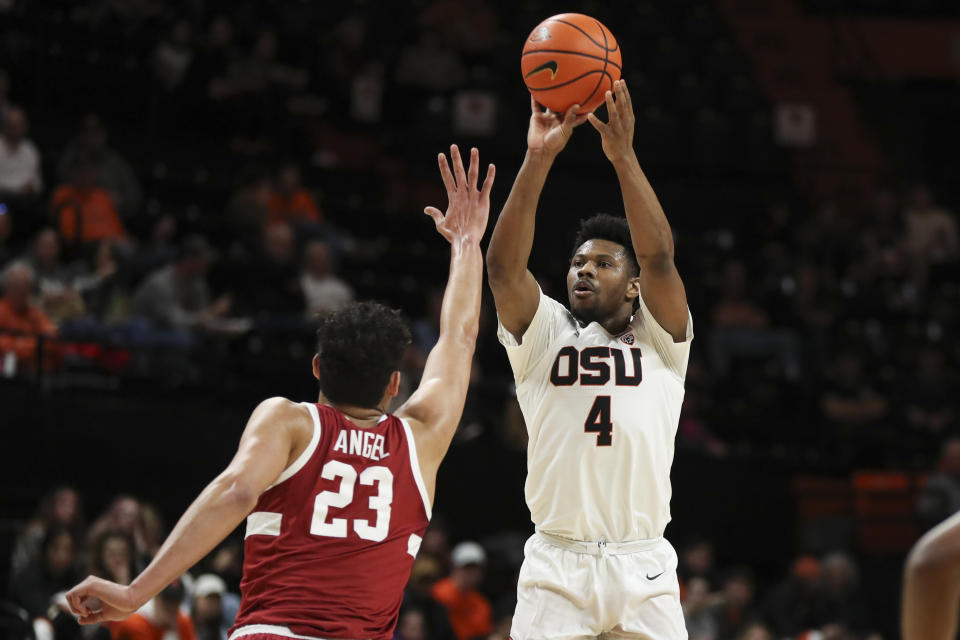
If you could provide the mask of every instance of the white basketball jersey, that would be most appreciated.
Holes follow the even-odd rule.
[[[692,319],[688,319],[685,341],[678,344],[653,318],[643,301],[626,331],[614,337],[595,321],[582,328],[564,306],[541,292],[537,312],[520,342],[500,324],[497,335],[507,351],[516,381],[517,395],[528,430],[528,474],[524,493],[536,530],[576,540],[622,542],[660,537],[670,519],[669,504],[671,493],[670,475],[692,333]]]

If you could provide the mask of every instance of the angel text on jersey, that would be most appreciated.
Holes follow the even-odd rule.
[[[375,461],[381,460],[391,455],[384,452],[385,439],[383,435],[361,430],[349,429],[344,429],[339,432],[333,449],[348,455],[353,455],[365,457]]]
[[[637,386],[642,382],[641,350],[636,347],[625,349],[606,347],[587,347],[580,350],[572,346],[565,346],[559,350],[552,367],[550,377],[551,383],[556,386],[571,386],[579,382],[580,386],[604,386],[613,379],[617,386]]]

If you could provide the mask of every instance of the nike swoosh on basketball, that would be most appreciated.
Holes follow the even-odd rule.
[[[553,60],[549,61],[545,62],[533,69],[525,75],[525,78],[528,78],[535,74],[545,70],[551,70],[551,79],[555,78],[558,70],[558,63]]]
[[[662,571],[654,576],[646,575],[646,577],[649,580],[654,580],[660,576],[663,575],[664,571]]]

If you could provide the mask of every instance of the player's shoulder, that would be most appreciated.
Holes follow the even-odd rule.
[[[295,401],[279,396],[274,396],[261,401],[254,411],[254,415],[262,419],[280,423],[295,427],[301,425],[305,426],[312,425],[312,417],[307,404]]]

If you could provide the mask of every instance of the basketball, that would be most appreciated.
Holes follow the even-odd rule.
[[[563,113],[574,104],[581,105],[580,114],[592,112],[603,102],[605,94],[621,76],[621,51],[612,33],[599,21],[583,14],[565,13],[548,18],[535,27],[527,39],[521,57],[521,66],[524,82],[536,101],[553,111]]]

